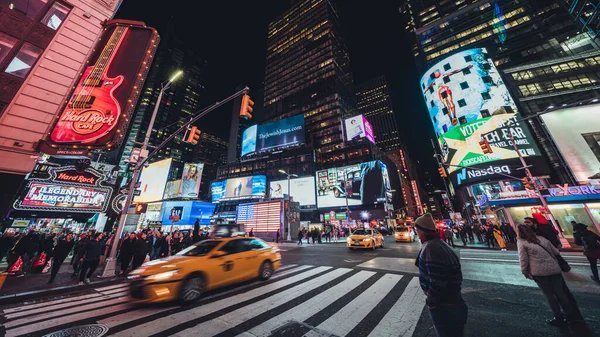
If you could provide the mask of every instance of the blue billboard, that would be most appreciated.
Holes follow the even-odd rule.
[[[211,198],[212,202],[217,202],[221,199],[223,198],[225,191],[226,184],[226,180],[224,181],[217,181],[212,183],[211,186]]]
[[[223,199],[233,199],[256,198],[264,197],[266,193],[266,176],[262,175],[257,175],[255,176],[251,176],[232,178],[219,182],[213,182],[211,186],[212,198],[212,202],[218,202]]]
[[[194,225],[195,221],[200,218],[200,225],[210,225],[210,221],[216,206],[215,204],[207,202],[189,201],[168,201],[163,203],[161,220],[163,225],[171,225],[170,215],[176,215],[180,216],[180,220],[175,224],[180,225]]]
[[[299,145],[305,143],[304,117],[303,113],[298,115],[284,119],[261,125],[254,125],[243,131],[241,156],[257,152],[257,153],[275,151],[285,148]]]

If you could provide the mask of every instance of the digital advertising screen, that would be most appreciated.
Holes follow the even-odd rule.
[[[319,208],[326,207],[338,207],[348,205],[348,206],[381,203],[386,202],[386,194],[389,190],[390,183],[386,165],[380,161],[372,161],[353,165],[317,171],[316,179],[317,199],[317,204]]]
[[[163,199],[167,199],[180,198],[181,196],[181,192],[180,194],[181,188],[182,180],[176,180],[174,181],[170,181],[166,183]]]
[[[198,198],[201,183],[201,179],[204,166],[204,163],[185,163],[182,175],[181,192],[181,197],[186,198]]]
[[[285,148],[299,145],[305,143],[304,117],[303,113],[298,115],[269,123],[260,125],[252,126],[245,130],[242,137],[242,145],[241,156],[256,152],[260,153],[280,150]]]
[[[316,197],[315,180],[313,176],[305,177],[290,179],[290,190],[289,195],[296,201],[300,203],[301,208],[314,208],[316,205]],[[288,181],[287,180],[270,181],[270,195],[271,199],[281,199],[288,194]]]
[[[477,48],[459,52],[442,60],[431,67],[423,76],[420,84],[433,126],[441,148],[445,163],[449,165],[447,170],[454,182],[459,185],[499,177],[497,173],[504,171],[502,166],[508,165],[506,170],[515,171],[509,168],[518,162],[518,156],[513,147],[511,140],[512,135],[523,157],[539,157],[536,161],[539,172],[546,171],[545,162],[540,159],[541,154],[526,124],[518,121],[519,116],[517,108],[492,60],[488,56],[485,48]],[[487,140],[493,151],[489,154],[484,154],[480,144],[483,139]],[[457,179],[458,170],[466,174],[467,179]],[[486,170],[487,174],[483,174],[482,170]]]
[[[237,206],[236,221],[239,224],[243,224],[247,233],[252,229],[255,232],[276,232],[281,229],[283,221],[283,206],[281,201],[268,201],[270,202],[265,202],[246,204],[241,204]]]
[[[134,203],[144,203],[162,200],[167,182],[172,161],[173,159],[169,158],[164,160],[152,163],[147,167],[142,170],[141,176],[139,181],[140,185],[141,195],[134,197]]]
[[[223,181],[216,181],[211,184],[211,200],[214,204],[214,202],[218,202],[220,200],[224,197],[226,184],[227,180]]]
[[[72,209],[82,211],[99,212],[105,209],[105,205],[108,200],[110,192],[106,189],[102,189],[91,187],[80,187],[66,186],[42,183],[31,183],[30,187],[20,204],[21,207],[36,208]]]
[[[161,217],[163,225],[169,225],[173,222],[169,218],[174,213],[178,215],[181,219],[175,224],[180,225],[194,225],[195,221],[200,218],[200,225],[210,225],[210,220],[214,212],[216,205],[208,202],[192,201],[168,201],[163,203],[162,210],[162,217]]]
[[[579,184],[585,184],[594,179],[600,179],[600,105],[595,104],[562,109],[541,115],[543,121],[557,147]]]
[[[375,140],[374,135],[373,128],[370,122],[362,115],[358,115],[344,120],[344,124],[346,133],[346,140],[351,141],[360,138],[366,138],[374,144],[375,144]]]
[[[224,199],[236,199],[248,197],[260,197],[265,195],[266,191],[266,176],[262,175],[258,175],[256,176],[251,176],[235,178],[231,178],[226,181]]]

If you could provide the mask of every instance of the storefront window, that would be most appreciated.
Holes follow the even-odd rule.
[[[3,63],[2,62],[7,55],[17,42],[18,40],[15,38],[9,35],[0,32],[0,63]]]
[[[46,4],[47,4],[48,0],[0,0],[0,5],[8,8],[12,10],[20,13],[30,18],[35,18],[39,14]]]
[[[56,1],[46,14],[41,21],[41,23],[51,28],[57,31],[61,24],[67,16],[69,12],[70,8]]]
[[[589,203],[587,205],[593,217],[596,221],[598,223],[600,223],[600,203]],[[595,227],[592,223],[588,223],[590,224],[587,224],[589,229],[597,233],[598,233],[597,229]]]
[[[512,208],[508,208],[510,214],[512,218],[515,225],[522,224],[523,224],[523,219],[526,217],[530,217],[532,212],[531,211],[531,207],[510,207]]]
[[[5,72],[18,76],[22,78],[26,77],[32,67],[39,57],[42,52],[40,48],[34,46],[26,42],[21,48],[17,54],[6,68]]]
[[[571,221],[575,221],[578,223],[582,223],[587,225],[593,227],[593,224],[588,214],[585,209],[583,204],[568,204],[566,205],[549,205],[549,207],[556,220],[557,220],[563,231],[563,234],[567,237],[572,237],[573,229],[570,223]]]

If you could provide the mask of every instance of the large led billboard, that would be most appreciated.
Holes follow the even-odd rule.
[[[250,176],[234,178],[231,178],[221,182],[213,182],[211,186],[212,201],[215,202],[226,199],[233,199],[256,198],[264,197],[266,193],[266,176],[262,175],[258,175],[254,176]]]
[[[596,104],[563,109],[555,111],[542,115],[541,117],[557,147],[575,177],[580,184],[585,184],[594,179],[600,179],[600,105]]]
[[[498,177],[496,170],[502,170],[502,165],[509,165],[508,170],[518,156],[512,145],[511,134],[524,157],[538,157],[538,166],[545,166],[544,162],[539,160],[540,152],[533,139],[527,126],[522,122],[518,122],[517,108],[492,60],[488,56],[485,48],[477,48],[459,52],[442,60],[431,67],[421,79],[421,87],[433,126],[441,148],[445,163],[451,165],[447,168],[449,173],[461,171],[468,175],[468,170],[491,169],[484,179]],[[480,144],[481,139],[486,139],[493,150],[491,154],[484,154]],[[456,179],[457,173],[453,173],[452,177],[456,184],[473,183],[478,179]]]
[[[237,206],[236,219],[236,223],[244,225],[245,231],[249,232],[252,229],[255,233],[262,232],[260,233],[271,232],[275,233],[278,230],[282,230],[283,218],[283,206],[281,201],[268,201],[270,202],[265,202],[246,204],[241,204]]]
[[[172,214],[178,215],[181,219],[175,225],[193,225],[199,219],[201,225],[210,225],[210,220],[214,212],[216,205],[208,202],[190,201],[168,201],[163,203],[162,210],[162,215],[161,217],[163,225],[169,225],[173,222],[169,219]]]
[[[305,139],[304,120],[304,114],[298,114],[298,115],[284,119],[265,124],[252,126],[243,131],[241,156],[257,152],[257,153],[275,151],[285,148],[299,145],[304,143]]]
[[[87,66],[83,71],[59,114],[47,138],[40,143],[40,151],[51,154],[60,154],[92,148],[113,149],[118,148],[126,135],[134,110],[159,41],[158,33],[153,28],[147,27],[141,22],[108,23],[87,62]]]
[[[296,201],[300,203],[301,208],[314,208],[316,205],[316,197],[315,180],[313,176],[305,177],[290,179],[290,190],[289,195]],[[288,194],[288,180],[270,181],[270,195],[271,199],[280,199],[285,197],[283,196]]]
[[[173,159],[169,158],[164,160],[152,163],[147,167],[142,170],[140,181],[140,187],[141,191],[140,195],[134,198],[134,203],[145,203],[162,200],[164,193],[172,161]]]
[[[362,115],[358,115],[344,120],[344,123],[346,135],[346,140],[351,141],[360,138],[366,138],[374,144],[375,144],[375,140],[374,135],[373,128],[370,122]]]
[[[163,199],[169,199],[180,198],[181,196],[181,188],[182,180],[176,180],[174,181],[170,181],[166,183]]]
[[[41,207],[48,207],[60,209],[68,209],[66,208],[80,209],[99,212],[103,210],[105,203],[110,195],[109,189],[100,189],[93,187],[87,187],[65,186],[41,183],[32,183],[26,195],[21,202],[21,206],[34,208]]]
[[[185,198],[194,198],[198,197],[199,192],[201,183],[201,179],[204,166],[204,163],[186,163],[184,166],[182,177],[181,192],[181,196]]]
[[[348,205],[365,205],[369,204],[382,203],[386,201],[386,194],[390,189],[389,177],[386,165],[380,161],[373,161],[347,166],[318,171],[316,176],[317,204],[319,208],[328,207],[338,207]]]

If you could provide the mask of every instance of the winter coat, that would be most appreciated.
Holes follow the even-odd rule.
[[[83,257],[84,249],[87,244],[90,240],[90,239],[86,237],[86,238],[78,240],[74,245],[74,258],[75,256],[78,260],[79,259]]]
[[[547,240],[555,247],[559,247],[560,245],[560,240],[559,240],[557,235],[550,224],[539,224],[533,228],[534,231],[536,235],[544,237]]]
[[[454,303],[461,298],[462,270],[461,269],[460,260],[456,254],[447,243],[439,239],[435,238],[424,242],[417,258],[415,264],[419,269],[419,277],[420,285],[426,296],[426,303],[430,306],[434,306],[438,303]]]
[[[96,240],[89,240],[81,249],[80,256],[81,256],[87,261],[98,261],[102,255],[103,251],[102,252],[103,244],[103,243]]]
[[[74,242],[73,240],[69,241],[64,240],[66,239],[61,239],[54,248],[53,253],[54,258],[58,260],[62,260],[64,261],[73,247],[74,247]]]
[[[582,230],[577,230],[574,234],[575,243],[584,247],[584,253],[592,252],[596,253],[596,252],[600,251],[600,236],[589,230],[586,229]]]
[[[186,236],[183,241],[183,248],[186,248],[190,246],[194,243],[194,241],[193,237]]]
[[[144,240],[140,238],[133,243],[133,255],[136,256],[145,256],[150,253],[150,248],[149,243],[145,240]]]
[[[136,239],[130,240],[129,238],[125,238],[121,244],[120,249],[120,255],[119,253],[120,258],[126,260],[130,260],[134,254],[134,245],[137,240]]]
[[[517,242],[518,252],[522,274],[527,277],[530,276],[547,276],[561,274],[562,271],[554,255],[559,254],[557,248],[552,245],[550,241],[541,236],[537,236],[540,242],[539,244],[529,242],[523,239],[519,239]]]

